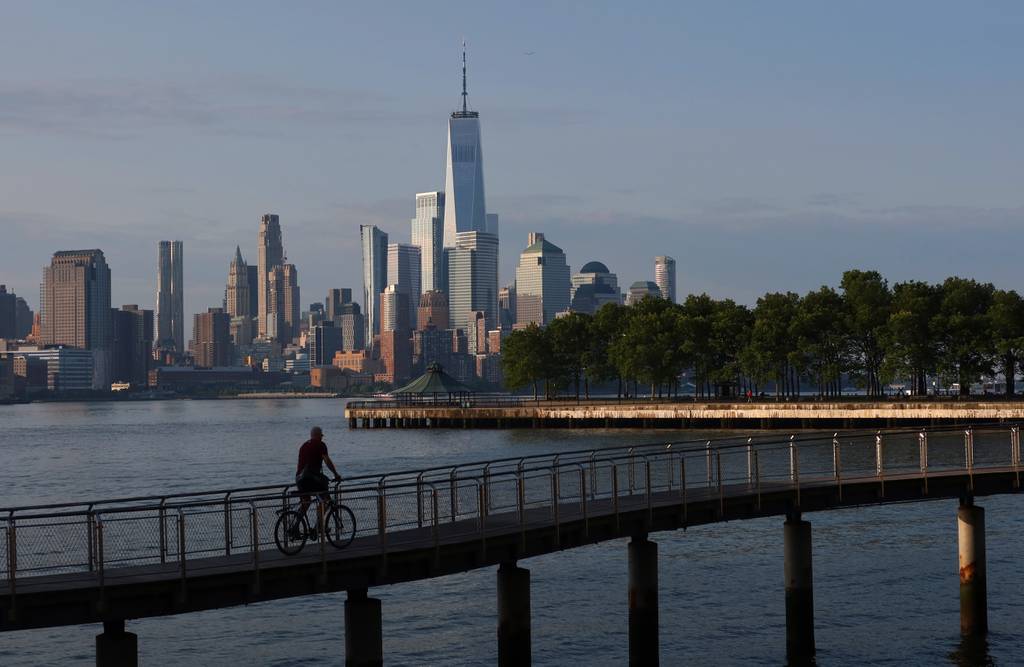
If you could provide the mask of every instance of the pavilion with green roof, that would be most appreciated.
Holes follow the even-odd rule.
[[[398,402],[418,403],[422,402],[445,403],[461,402],[473,394],[472,390],[445,372],[440,364],[434,363],[429,366],[424,374],[402,387],[391,392]]]

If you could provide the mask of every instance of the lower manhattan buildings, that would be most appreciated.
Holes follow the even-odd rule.
[[[185,352],[184,323],[183,254],[183,241],[159,241],[158,248],[157,295],[156,300],[156,341],[157,345],[175,353],[181,354]]]

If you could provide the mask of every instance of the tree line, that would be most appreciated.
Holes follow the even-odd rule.
[[[771,384],[777,397],[799,396],[802,391],[815,391],[822,397],[839,395],[844,375],[871,396],[883,396],[887,385],[904,381],[913,395],[927,395],[927,377],[937,377],[946,385],[959,382],[959,394],[969,394],[971,383],[1001,372],[1006,379],[1006,396],[1014,394],[1014,379],[1024,360],[1024,299],[1014,291],[998,290],[991,284],[953,276],[936,285],[914,280],[891,285],[876,271],[851,270],[844,273],[838,289],[825,286],[801,296],[793,292],[768,292],[751,308],[728,299],[716,300],[705,294],[689,296],[680,304],[648,297],[633,306],[606,304],[593,315],[570,313],[541,328],[535,325],[512,332],[502,343],[501,354],[505,385],[513,390],[531,386],[535,395],[553,396],[565,390],[588,397],[591,385],[616,382],[619,396],[637,395],[640,387],[649,388],[652,397],[678,394],[680,375],[689,371],[698,397],[758,394]]]

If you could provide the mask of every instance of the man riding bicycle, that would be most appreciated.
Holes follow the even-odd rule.
[[[302,493],[299,513],[304,516],[310,504],[310,493],[317,493],[324,502],[328,502],[331,498],[327,492],[329,487],[329,480],[322,472],[322,464],[326,463],[327,467],[334,474],[334,481],[340,481],[340,476],[328,454],[327,446],[323,441],[323,431],[318,425],[311,428],[310,439],[301,445],[299,449],[296,477],[296,484],[298,491]]]

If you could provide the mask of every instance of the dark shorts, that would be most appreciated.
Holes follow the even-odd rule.
[[[302,476],[296,478],[296,486],[298,491],[305,494],[314,493],[318,493],[322,499],[326,500],[330,498],[327,493],[329,486],[329,481],[327,477],[319,472]],[[309,495],[303,495],[303,500],[308,499]]]

